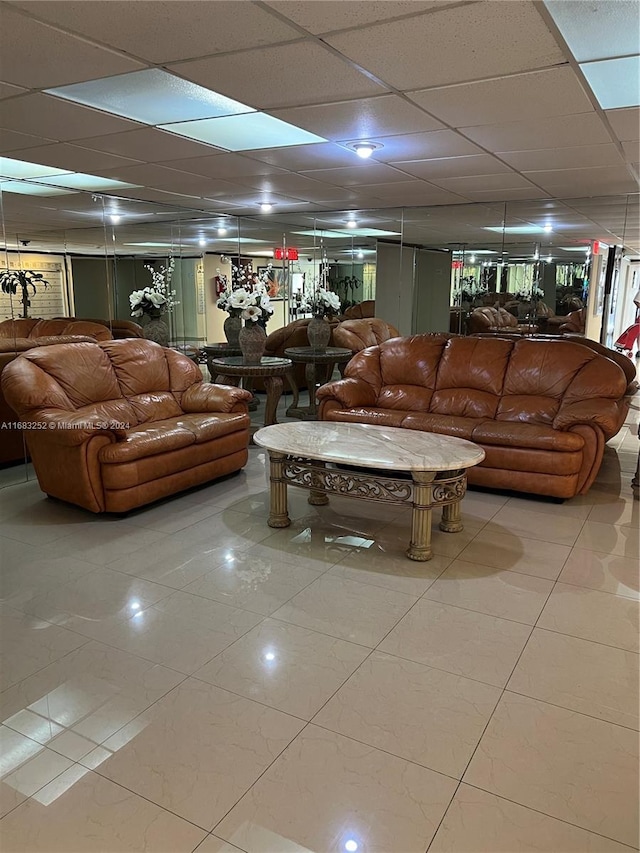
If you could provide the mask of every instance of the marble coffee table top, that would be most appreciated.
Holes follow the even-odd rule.
[[[322,421],[278,424],[259,429],[254,436],[254,443],[275,452],[317,460],[372,468],[411,471],[446,471],[471,467],[484,459],[485,453],[478,445],[462,439],[406,429],[363,424],[349,424]]]

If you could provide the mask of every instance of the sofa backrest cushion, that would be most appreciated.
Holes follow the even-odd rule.
[[[443,350],[438,368],[436,386],[431,402],[431,412],[455,416],[494,418],[502,393],[505,373],[513,345],[511,342],[500,339],[486,339],[457,337],[449,340]]]
[[[397,337],[399,333],[395,327],[380,318],[350,319],[341,323],[334,329],[333,338],[335,346],[350,349],[355,353],[367,347],[377,345],[393,337]]]

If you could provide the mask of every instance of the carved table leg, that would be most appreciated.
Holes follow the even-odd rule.
[[[292,402],[289,408],[290,409],[299,407],[299,390],[297,384],[295,380],[295,376],[292,370],[286,374],[287,381],[292,393]],[[288,415],[288,409],[287,412]]]
[[[277,408],[283,389],[283,379],[279,376],[268,376],[264,378],[266,391],[266,400],[265,409],[264,426],[272,425],[277,423]]]
[[[432,558],[431,539],[432,495],[432,487],[435,473],[425,472],[413,472],[413,505],[411,538],[410,545],[406,553],[409,559],[416,561],[427,561]]]
[[[315,506],[321,506],[329,504],[329,496],[323,491],[311,489],[309,494],[308,501],[309,504]],[[314,472],[312,475],[312,482],[319,480],[319,476]],[[319,467],[325,467],[325,463],[318,462],[315,464]],[[319,482],[318,485],[322,485]]]
[[[439,526],[443,532],[452,533],[463,531],[463,526],[461,518],[461,501],[443,506],[442,511],[442,517]]]
[[[269,451],[270,461],[270,512],[268,520],[268,526],[275,528],[282,528],[290,526],[290,519],[288,515],[287,498],[287,484],[283,476],[283,465],[285,457],[284,454]]]

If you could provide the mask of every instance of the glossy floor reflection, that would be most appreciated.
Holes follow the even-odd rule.
[[[610,443],[598,480],[588,495],[561,504],[470,490],[463,503],[465,532],[451,535],[434,528],[434,560],[420,565],[405,559],[410,511],[337,498],[325,507],[310,507],[302,490],[290,489],[291,528],[273,531],[266,524],[268,497],[265,453],[252,447],[248,467],[238,475],[117,519],[97,517],[44,498],[33,480],[0,492],[2,651],[0,706],[0,845],[5,852],[116,853],[123,851],[223,853],[622,853],[638,847],[638,708],[639,514],[629,488],[639,446],[628,426]]]

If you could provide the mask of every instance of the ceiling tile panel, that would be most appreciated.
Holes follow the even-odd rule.
[[[358,160],[357,155],[353,152],[332,143],[322,143],[286,148],[253,150],[246,155],[251,158],[293,171],[350,166]]]
[[[631,177],[624,166],[610,166],[585,169],[542,170],[526,172],[525,176],[554,195],[568,195],[575,192],[584,195],[612,194],[638,191],[638,185]]]
[[[179,2],[154,2],[152,7],[147,3],[133,3],[128,0],[112,0],[104,3],[80,1],[45,2],[24,2],[12,4],[25,8],[34,15],[156,63],[163,63],[238,49],[282,42],[301,37],[297,30],[251,3],[218,0],[209,3],[189,0]]]
[[[495,190],[495,189],[472,191],[468,191],[464,193],[464,197],[470,201],[475,202],[481,202],[508,201],[524,199],[541,198],[545,198],[549,197],[546,192],[535,187],[530,188],[510,189]]]
[[[357,163],[350,167],[332,169],[307,171],[304,174],[311,178],[339,186],[362,186],[373,184],[390,182],[411,181],[411,176],[403,174],[396,169],[383,164],[370,162],[366,163]]]
[[[342,53],[378,76],[381,80],[402,90],[423,88],[512,73],[563,63],[566,59],[532,2],[525,0],[509,3],[491,0],[452,8],[392,23],[383,23],[356,31],[327,37],[327,41]]]
[[[383,162],[391,162],[471,155],[484,153],[481,149],[454,131],[447,130],[424,133],[383,137],[375,140],[382,143],[384,147],[374,152],[372,159]]]
[[[634,140],[636,141],[622,142],[623,149],[627,158],[630,163],[637,163],[640,158],[640,140]]]
[[[611,110],[606,111],[606,115],[617,137],[622,141],[630,141],[640,139],[640,107]]]
[[[367,186],[366,191],[370,197],[383,200],[387,206],[396,204],[405,205],[454,204],[463,200],[460,197],[444,189],[436,187],[428,183],[416,180],[416,182],[392,184],[387,183]]]
[[[428,180],[433,180],[437,178],[459,177],[479,175],[494,175],[510,171],[509,167],[490,155],[481,154],[468,156],[406,161],[394,161],[394,166],[412,175]]]
[[[513,172],[503,174],[470,176],[466,177],[438,178],[431,179],[433,183],[450,191],[464,194],[469,191],[499,190],[512,189],[533,189],[528,180]]]
[[[44,145],[52,141],[41,137],[0,129],[0,152],[4,153],[32,149]],[[24,160],[29,158],[20,158]]]
[[[223,192],[232,185],[220,179],[211,179],[152,164],[143,164],[121,168],[107,168],[99,170],[102,175],[135,184],[139,184],[161,190],[201,196],[209,195],[216,196],[218,186]]]
[[[380,136],[395,134],[404,134],[442,129],[442,123],[428,116],[423,112],[395,95],[383,95],[377,97],[305,107],[290,108],[271,112],[274,116],[322,136],[330,140],[345,140],[374,139]]]
[[[27,91],[25,88],[7,83],[3,82],[0,82],[0,100],[18,95]]]
[[[143,67],[141,63],[57,30],[25,16],[7,6],[3,6],[0,15],[0,55],[2,59],[2,75],[5,81],[29,88],[42,88],[67,84],[138,70]]]
[[[58,141],[67,141],[136,129],[141,126],[135,122],[106,114],[89,108],[66,102],[44,94],[30,94],[3,102],[1,110],[1,120],[4,127],[27,134],[40,135],[45,128],[47,136]]]
[[[592,111],[592,105],[573,70],[568,65],[544,70],[495,79],[410,93],[409,98],[453,127],[480,125],[550,117]]]
[[[461,132],[479,144],[492,151],[522,151],[547,148],[568,147],[575,145],[576,140],[587,140],[591,145],[611,142],[609,134],[602,121],[595,112],[531,121],[525,121],[483,126],[460,128]]]
[[[446,4],[458,0],[401,0],[391,3],[386,0],[351,0],[347,3],[342,0],[314,0],[314,2],[295,2],[295,0],[273,0],[266,4],[314,34],[375,23],[382,20],[439,8]]]
[[[258,109],[304,105],[348,98],[358,98],[381,93],[384,89],[319,44],[308,40],[278,47],[258,49],[174,65],[172,69],[186,78]]]
[[[59,143],[50,145],[42,145],[36,148],[30,148],[27,155],[30,161],[73,171],[92,174],[96,174],[97,170],[116,169],[133,165],[137,165],[138,161],[102,152],[95,151],[71,144]]]
[[[138,129],[123,133],[110,134],[93,138],[82,139],[76,140],[79,145],[89,148],[152,163],[172,159],[194,157],[200,155],[211,154],[218,150],[211,146],[186,139],[158,129],[138,126]]]
[[[613,166],[622,165],[623,161],[616,146],[612,143],[597,145],[587,145],[575,147],[544,149],[516,152],[497,152],[504,160],[519,171],[566,169],[577,167]]]
[[[353,191],[296,174],[284,174],[279,176],[255,176],[244,179],[238,178],[236,181],[260,191],[266,195],[277,194],[292,196],[303,200],[316,201],[336,200],[349,201],[357,199],[357,194]]]
[[[164,161],[160,161],[160,165],[195,174],[211,177],[218,177],[227,179],[263,175],[287,174],[286,170],[278,168],[269,164],[250,159],[241,155],[229,152],[202,157],[194,157]]]

